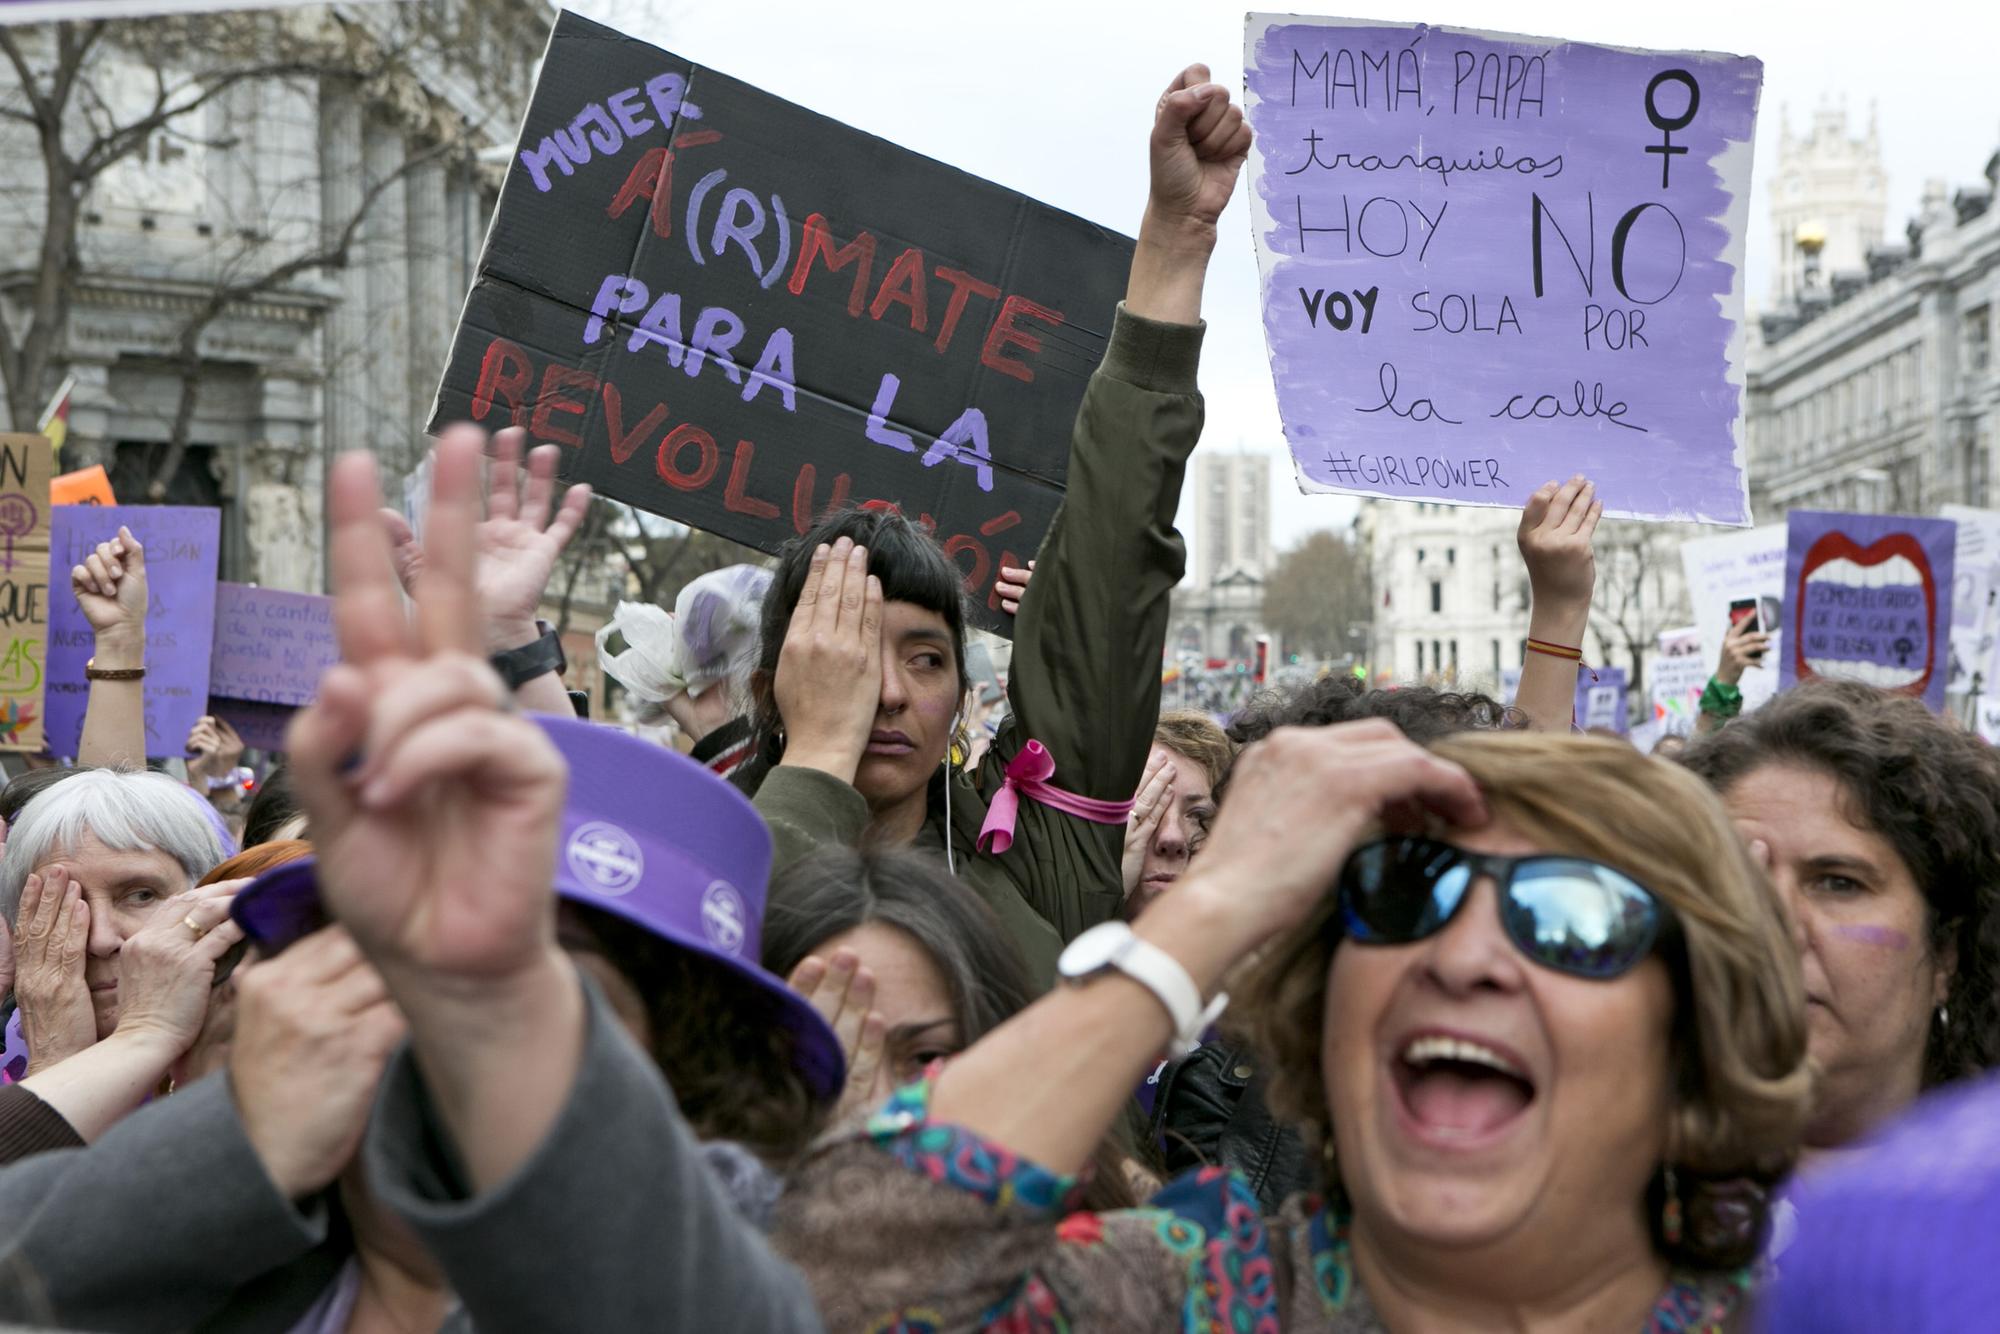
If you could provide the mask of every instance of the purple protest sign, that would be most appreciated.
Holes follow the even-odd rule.
[[[1659,53],[1440,28],[1249,14],[1246,35],[1246,101],[1254,130],[1250,196],[1266,331],[1279,405],[1301,489],[1517,508],[1546,479],[1590,475],[1610,515],[1745,524],[1750,520],[1742,438],[1743,257],[1752,140],[1762,69],[1757,59],[1698,53]]]
[[[340,658],[332,618],[332,599],[328,596],[279,591],[232,583],[217,584],[214,635],[209,690],[212,696],[297,706],[313,700],[321,672]]]
[[[247,748],[272,753],[284,752],[286,731],[297,709],[292,705],[218,697],[210,699],[209,713],[228,723],[236,732]]]
[[[1628,677],[1624,667],[1581,668],[1578,674],[1574,719],[1575,726],[1586,730],[1605,729],[1624,735],[1629,732]]]
[[[68,586],[68,571],[125,525],[144,546],[150,603],[144,692],[147,757],[183,756],[186,736],[206,709],[215,604],[220,512],[214,508],[155,506],[59,506],[52,508],[51,579],[60,589],[51,595],[46,713],[49,749],[59,757],[77,754],[88,690],[83,668],[93,649],[94,636]]]
[[[1784,614],[1786,631],[1781,658],[1781,689],[1818,677],[1849,679],[1920,698],[1933,710],[1943,709],[1948,670],[1957,523],[1946,519],[1793,510],[1789,515]]]

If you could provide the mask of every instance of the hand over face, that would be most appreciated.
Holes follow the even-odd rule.
[[[336,618],[343,660],[324,675],[318,699],[295,719],[288,738],[295,786],[312,821],[322,899],[367,955],[397,983],[428,988],[501,981],[554,950],[552,873],[566,773],[553,745],[537,726],[504,710],[505,691],[485,659],[474,580],[481,442],[477,431],[453,428],[437,446],[434,495],[414,597],[415,622],[406,621],[383,526],[372,458],[349,453],[328,474]]]
[[[879,580],[868,572],[868,551],[845,537],[815,551],[782,648],[774,685],[776,700],[786,732],[786,762],[822,768],[852,783],[872,730],[882,695],[882,592]]]
[[[28,1074],[36,1074],[93,1045],[98,1039],[94,1007],[84,975],[90,914],[79,883],[69,877],[65,868],[55,864],[44,873],[27,875],[17,916],[13,983],[30,1060]]]
[[[847,1082],[835,1114],[836,1123],[843,1124],[864,1119],[880,1101],[877,1085],[883,1061],[887,1028],[884,1017],[871,1009],[877,985],[873,974],[851,949],[835,949],[829,957],[809,956],[798,964],[786,983],[806,999],[836,1033],[846,1059]]]
[[[119,951],[119,1007],[117,1033],[155,1038],[175,1057],[186,1052],[200,1033],[209,1009],[216,965],[221,956],[244,937],[241,929],[229,916],[230,903],[249,880],[240,879],[203,886],[169,900],[148,925],[125,940]]]
[[[1427,810],[1460,827],[1478,827],[1488,820],[1483,795],[1466,771],[1411,742],[1390,722],[1374,719],[1323,727],[1278,729],[1239,755],[1231,772],[1229,788],[1192,881],[1215,885],[1227,880],[1226,893],[1252,941],[1262,940],[1304,920],[1334,885],[1349,854],[1379,826],[1416,827]],[[1339,801],[1329,804],[1327,793],[1339,793]]]
[[[343,928],[329,927],[300,941],[275,958],[254,964],[236,973],[237,1007],[229,1064],[231,1087],[246,1133],[271,1178],[288,1198],[299,1198],[331,1183],[355,1154],[386,1065],[405,1029],[381,979]]]

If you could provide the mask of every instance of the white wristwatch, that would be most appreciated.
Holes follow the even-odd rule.
[[[1187,1051],[1199,1046],[1204,1032],[1220,1017],[1228,1003],[1227,993],[1219,993],[1204,1008],[1199,990],[1185,968],[1169,954],[1135,935],[1128,924],[1110,921],[1087,930],[1071,942],[1058,958],[1058,973],[1067,984],[1080,985],[1109,970],[1120,971],[1152,992],[1168,1013],[1174,1026],[1177,1050]]]

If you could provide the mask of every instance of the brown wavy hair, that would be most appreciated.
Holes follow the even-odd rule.
[[[1925,1088],[1975,1076],[2000,1065],[2000,753],[1976,736],[1945,722],[1917,700],[1853,682],[1815,680],[1785,693],[1691,746],[1679,761],[1727,798],[1730,789],[1751,772],[1768,765],[1792,765],[1831,776],[1843,792],[1842,817],[1885,840],[1910,873],[1927,906],[1927,943],[1934,959],[1955,945],[1957,963],[1947,991],[1948,1025],[1933,1019],[1926,1044],[1923,1077]]]
[[[1641,755],[1623,740],[1512,731],[1463,733],[1434,741],[1433,752],[1464,767],[1483,790],[1492,815],[1550,851],[1590,858],[1623,871],[1653,891],[1679,920],[1685,955],[1671,960],[1676,998],[1673,1045],[1676,1102],[1668,1144],[1686,1222],[1681,1242],[1669,1246],[1659,1227],[1666,1177],[1656,1172],[1649,1196],[1655,1246],[1671,1263],[1696,1270],[1735,1269],[1755,1258],[1768,1228],[1768,1188],[1788,1173],[1796,1158],[1810,1099],[1804,991],[1797,958],[1764,874],[1741,843],[1713,793],[1684,771]],[[1329,894],[1307,921],[1273,943],[1238,996],[1251,1033],[1267,1055],[1272,1110],[1302,1125],[1324,1145],[1333,1142],[1320,1056],[1327,980],[1339,937],[1336,896]]]
[[[827,1110],[814,1099],[794,1061],[794,1042],[775,997],[716,962],[588,905],[565,900],[559,903],[559,938],[564,947],[594,950],[631,982],[647,1006],[652,1038],[650,1054],[670,1086],[680,1110],[699,1140],[734,1140],[780,1171],[800,1154],[821,1129]]]

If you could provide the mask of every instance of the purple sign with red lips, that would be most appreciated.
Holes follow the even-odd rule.
[[[1747,525],[1749,513],[1742,433],[1743,260],[1753,130],[1763,68],[1757,59],[1695,52],[1653,52],[1441,28],[1251,14],[1246,27],[1246,105],[1257,138],[1250,157],[1252,223],[1262,278],[1263,315],[1279,405],[1301,489],[1516,508],[1544,481],[1583,472],[1595,480],[1609,515]]]
[[[1943,709],[1948,675],[1957,524],[1948,519],[1793,510],[1789,516],[1780,689],[1819,677],[1855,680],[1922,699],[1933,710]]]

